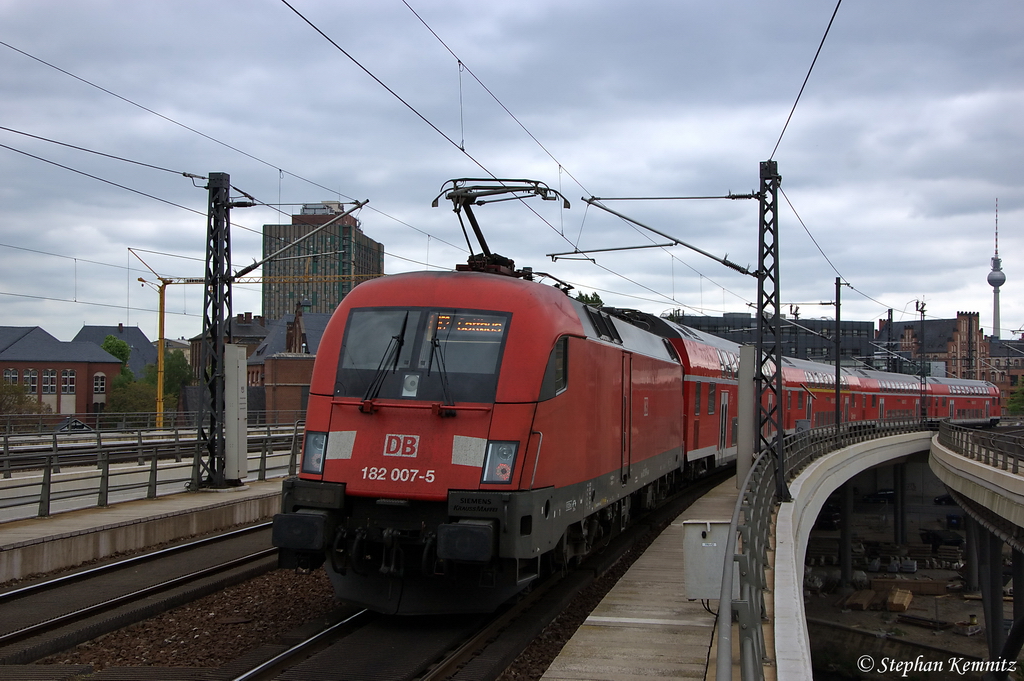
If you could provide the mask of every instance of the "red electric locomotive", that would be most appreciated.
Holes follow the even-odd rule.
[[[625,525],[635,504],[650,507],[684,469],[682,366],[674,349],[661,338],[574,300],[558,289],[514,278],[473,272],[400,274],[367,282],[352,290],[335,313],[320,343],[310,392],[301,475],[284,483],[284,514],[275,517],[274,534],[285,566],[312,568],[326,561],[339,598],[390,613],[489,611],[525,587],[542,570],[542,558],[562,563],[588,552],[594,542]]]

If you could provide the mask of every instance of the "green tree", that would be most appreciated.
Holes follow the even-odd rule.
[[[589,294],[580,291],[575,299],[587,305],[597,308],[603,307],[603,302],[600,296],[596,292]]]
[[[176,402],[182,387],[189,385],[193,382],[194,378],[191,367],[182,350],[173,350],[165,353],[164,368],[164,390],[165,402],[172,405]],[[146,374],[142,380],[155,388],[157,384],[157,366],[149,363],[146,367]]]
[[[27,393],[24,386],[18,384],[2,383],[0,387],[0,414],[24,414],[45,413],[50,411],[49,407],[39,402],[31,395]]]
[[[102,349],[120,360],[123,368],[127,364],[131,351],[129,345],[123,340],[121,340],[112,335],[107,335],[101,345]]]
[[[1024,414],[1024,382],[1020,382],[1007,401],[1006,406],[1009,414],[1014,415],[1019,415]]]
[[[112,389],[125,384],[133,382],[136,378],[127,365],[131,352],[130,346],[124,341],[119,339],[112,335],[107,335],[101,345],[101,348],[121,361],[122,366],[120,375],[112,380]]]
[[[109,412],[120,413],[154,412],[156,408],[156,394],[155,387],[143,382],[129,382],[119,384],[116,379],[112,386],[105,411]]]

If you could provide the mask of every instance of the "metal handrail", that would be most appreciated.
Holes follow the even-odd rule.
[[[173,455],[177,461],[192,454],[198,435],[194,428],[176,428],[162,431],[146,430],[107,432],[50,433],[46,435],[2,435],[3,451],[0,457],[0,468],[3,478],[9,478],[19,470],[34,470],[39,468],[41,458],[48,454],[59,456],[61,463],[66,465],[95,463],[100,456],[105,454],[113,461],[123,461],[142,456],[142,450],[157,449],[162,459]],[[277,444],[291,437],[294,425],[260,427],[266,431],[264,437]]]
[[[9,414],[0,415],[0,432],[10,434],[49,433],[68,423],[80,422],[92,431],[147,430],[157,430],[157,412],[107,412],[69,413]],[[249,409],[247,420],[250,426],[271,424],[288,425],[305,415],[303,410],[259,410]],[[198,417],[198,412],[174,411],[164,411],[163,416],[164,428],[169,429],[175,427],[195,427]]]
[[[132,498],[156,498],[159,488],[180,484],[182,490],[199,488],[194,479],[201,448],[195,434],[147,439],[142,431],[115,442],[98,440],[87,446],[61,452],[56,435],[52,435],[52,445],[42,451],[15,453],[9,451],[6,435],[3,462],[4,492],[0,507],[4,511],[38,505],[34,513],[22,513],[10,519],[50,515],[54,503],[77,500],[74,508],[105,507],[114,493],[134,493]],[[303,421],[276,428],[265,426],[249,434],[247,451],[257,462],[253,468],[258,480],[265,480],[270,472],[274,477],[285,477],[295,465],[297,443],[301,442]],[[76,467],[71,476],[58,477],[62,467]],[[275,462],[267,462],[270,456],[276,457]]]
[[[759,453],[746,476],[735,505],[728,537],[722,575],[717,633],[719,639],[716,663],[716,681],[732,681],[732,625],[734,616],[740,625],[740,670],[742,681],[761,681],[764,677],[764,664],[768,661],[764,640],[763,625],[766,620],[764,593],[767,588],[765,571],[773,513],[778,502],[775,483],[776,461],[768,450]],[[828,453],[863,441],[929,429],[928,425],[914,419],[898,419],[866,423],[862,422],[828,426],[789,435],[783,440],[783,454],[788,481],[792,481],[814,460]],[[739,563],[739,599],[733,599],[733,563]],[[723,613],[723,604],[729,604]]]
[[[943,422],[939,429],[939,443],[951,450],[965,457],[996,468],[1016,474],[1022,473],[1024,455],[1024,437],[1007,434],[984,432]]]

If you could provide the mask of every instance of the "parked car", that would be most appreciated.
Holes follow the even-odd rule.
[[[953,495],[947,493],[934,497],[934,504],[939,505],[956,505],[957,503],[952,496]]]
[[[862,500],[867,503],[893,503],[895,495],[895,490],[890,488],[884,488],[872,493],[867,494],[863,496]]]
[[[950,530],[920,530],[920,535],[922,543],[931,544],[934,551],[939,546],[961,546],[965,543],[963,536]]]

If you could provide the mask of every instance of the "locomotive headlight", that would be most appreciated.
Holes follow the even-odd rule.
[[[319,475],[323,473],[327,438],[327,432],[312,432],[308,431],[305,435],[302,462],[302,472]]]
[[[510,484],[512,480],[512,474],[518,449],[519,443],[514,441],[488,441],[486,451],[481,482],[488,484]]]

